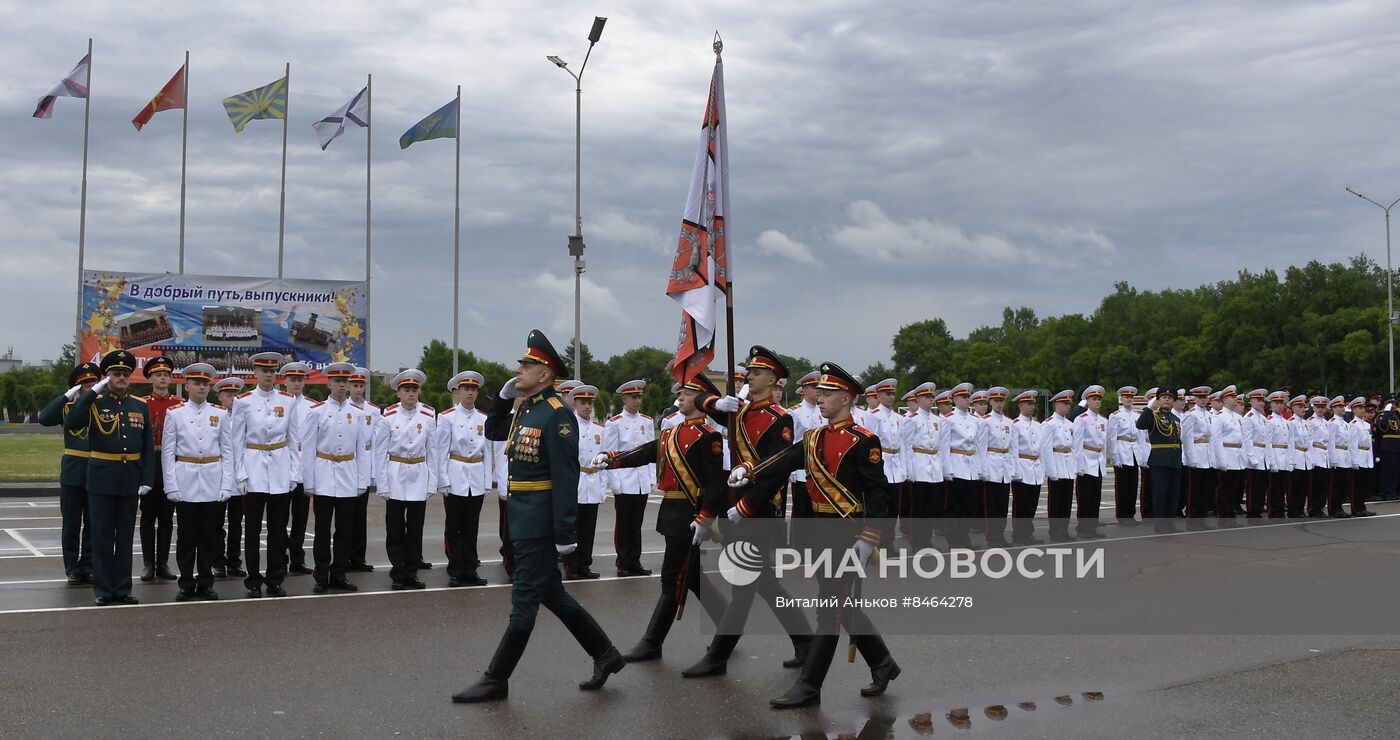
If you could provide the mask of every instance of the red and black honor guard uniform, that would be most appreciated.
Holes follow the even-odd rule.
[[[542,332],[532,330],[515,378],[504,385],[487,411],[486,438],[506,442],[509,461],[508,499],[509,527],[516,563],[511,595],[512,606],[508,625],[486,672],[478,683],[453,696],[453,702],[470,703],[506,699],[509,680],[529,641],[540,605],[552,611],[593,659],[593,676],[578,685],[583,690],[599,690],[611,675],[626,665],[610,638],[586,610],[564,588],[558,565],[559,556],[572,554],[577,545],[575,528],[579,469],[577,418],[551,385],[553,378],[568,375],[566,364]]]
[[[815,525],[811,534],[812,548],[834,550],[834,561],[839,561],[846,550],[853,549],[863,563],[879,545],[882,527],[877,521],[889,515],[890,485],[884,475],[881,442],[876,434],[855,424],[844,407],[825,426],[806,433],[800,445],[790,447],[752,468],[741,462],[731,475],[730,482],[738,488],[750,484],[761,487],[787,478],[795,469],[805,468],[807,475],[806,491],[811,500]],[[858,585],[858,577],[843,573],[838,577],[818,577],[818,597],[824,606],[818,608],[816,631],[797,682],[783,695],[770,701],[775,708],[795,708],[820,704],[820,689],[835,654],[841,629],[846,630],[871,669],[872,683],[860,690],[863,696],[881,695],[900,671],[881,636],[861,610],[842,605]],[[860,387],[853,377],[834,363],[822,363],[818,389],[847,394],[852,400],[860,394]]]
[[[86,433],[89,445],[86,485],[92,534],[92,572],[97,605],[135,604],[139,601],[131,595],[131,575],[134,533],[139,497],[149,492],[153,485],[155,450],[149,412],[145,401],[129,394],[129,378],[135,367],[135,358],[123,349],[104,355],[100,368],[106,377],[78,396],[65,415],[64,429],[74,433]]]
[[[658,510],[656,531],[664,536],[665,544],[660,582],[661,593],[643,637],[623,658],[629,662],[657,660],[662,657],[662,645],[681,606],[684,591],[693,591],[717,626],[727,606],[722,595],[701,571],[699,546],[717,517],[729,508],[723,460],[724,441],[720,433],[706,423],[703,410],[696,409],[684,422],[661,433],[660,437],[626,451],[600,454],[609,470],[635,468],[656,463],[662,500]],[[719,397],[718,389],[701,372],[683,384],[680,392],[700,396]]]
[[[60,486],[61,544],[64,568],[69,586],[78,586],[92,583],[91,564],[91,530],[87,505],[86,483],[87,463],[90,453],[86,429],[74,431],[64,428],[64,450],[60,467]],[[82,363],[71,371],[69,377],[70,389],[52,400],[39,412],[38,421],[42,426],[63,426],[66,413],[79,394],[89,389],[99,378],[101,372],[95,363]]]
[[[681,672],[687,678],[722,675],[726,673],[727,660],[740,639],[756,593],[760,593],[794,643],[795,657],[783,664],[787,667],[799,667],[804,661],[811,639],[811,626],[800,610],[776,606],[790,601],[790,594],[777,580],[773,571],[774,549],[784,542],[785,527],[783,489],[788,479],[776,478],[743,490],[737,501],[726,514],[734,526],[727,529],[733,537],[755,543],[760,557],[759,576],[753,583],[734,587],[730,603],[719,623],[717,632],[701,661]],[[751,466],[793,447],[793,419],[773,398],[777,381],[788,377],[788,369],[776,354],[762,346],[753,346],[747,364],[750,393],[748,400],[739,404],[733,425],[740,461]],[[696,404],[713,418],[727,424],[730,420],[720,407],[732,407],[738,400],[705,394],[696,399]]]
[[[173,361],[164,355],[147,360],[143,368],[143,375],[153,383],[162,372],[167,386],[164,392],[153,391],[146,399],[153,427],[152,431],[156,454],[155,458],[156,468],[152,490],[140,498],[140,540],[144,567],[141,580],[148,583],[158,577],[164,580],[176,580],[176,576],[169,568],[176,505],[165,497],[160,451],[162,446],[164,421],[167,411],[181,403],[181,399],[168,392],[169,380],[175,369]]]
[[[189,399],[169,409],[163,424],[161,452],[165,496],[178,508],[176,558],[179,572],[177,601],[219,599],[213,587],[212,563],[224,550],[222,526],[224,507],[233,484],[231,439],[225,410],[208,401],[215,369],[207,363],[191,363],[182,370]]]

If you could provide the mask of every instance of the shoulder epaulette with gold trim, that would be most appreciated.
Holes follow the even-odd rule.
[[[560,409],[564,408],[564,404],[559,400],[557,396],[552,396],[547,400],[550,407],[554,409]]]

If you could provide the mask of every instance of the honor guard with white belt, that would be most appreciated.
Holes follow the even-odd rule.
[[[942,516],[945,502],[943,467],[940,451],[942,418],[934,408],[936,385],[932,382],[925,382],[915,387],[912,392],[913,415],[904,426],[904,448],[910,453],[908,471],[912,480],[909,516],[912,530],[908,533],[911,548],[916,550],[932,546],[933,525]]]
[[[636,468],[611,470],[607,471],[607,479],[614,494],[616,567],[621,577],[650,575],[651,571],[641,566],[641,529],[649,494],[655,489],[656,479],[655,465],[647,464]],[[630,450],[657,438],[652,419],[639,411],[646,384],[644,380],[631,380],[619,386],[615,391],[622,398],[623,412],[605,421],[604,447],[607,451],[618,452]]]
[[[304,487],[298,483],[291,491],[289,504],[288,571],[289,575],[309,575],[312,570],[306,566],[305,539],[309,521],[311,497],[305,493]],[[297,418],[298,429],[306,428],[306,418],[315,400],[303,395],[307,376],[311,371],[310,366],[303,362],[294,361],[284,364],[279,370],[283,380],[283,389],[294,397],[293,413]]]
[[[1329,399],[1323,396],[1315,396],[1310,399],[1312,414],[1306,421],[1310,432],[1311,445],[1308,454],[1311,470],[1311,486],[1308,497],[1307,514],[1310,518],[1321,518],[1325,516],[1333,478],[1332,463],[1334,428],[1328,422]]]
[[[1213,506],[1218,519],[1233,519],[1244,513],[1241,505],[1245,472],[1247,465],[1245,446],[1246,442],[1243,418],[1236,410],[1238,392],[1236,386],[1229,385],[1217,392],[1216,398],[1221,407],[1212,417],[1211,447],[1213,467],[1216,471],[1217,481]]]
[[[416,575],[422,556],[422,533],[427,501],[439,488],[436,451],[432,442],[435,435],[437,416],[434,408],[418,401],[426,376],[421,370],[410,368],[399,373],[390,381],[400,401],[386,408],[376,428],[372,449],[373,458],[372,473],[379,494],[386,502],[385,522],[386,532],[385,547],[391,563],[392,590],[421,589],[426,586]]]
[[[1280,519],[1287,516],[1287,498],[1291,481],[1293,447],[1291,438],[1292,430],[1287,414],[1289,397],[1287,393],[1280,390],[1267,394],[1270,412],[1266,419],[1266,466],[1269,479],[1267,501],[1265,508],[1270,519]]]
[[[382,409],[365,397],[369,376],[367,368],[357,366],[352,373],[347,385],[350,402],[363,416],[364,443],[362,453],[373,458],[373,444],[378,424],[382,416]],[[375,490],[376,482],[372,478],[366,492],[357,497],[351,525],[352,540],[348,570],[352,572],[372,572],[376,568],[367,562],[367,517],[369,492]],[[430,568],[431,564],[421,563],[419,568]]]
[[[1041,487],[1045,479],[1041,458],[1043,433],[1041,423],[1035,417],[1035,410],[1038,394],[1036,390],[1026,390],[1013,398],[1018,414],[1012,425],[1012,452],[1014,467],[1012,487],[1012,542],[1016,545],[1042,544],[1042,540],[1034,536],[1034,518],[1039,506]]]
[[[1139,466],[1145,462],[1145,458],[1141,457],[1141,436],[1136,424],[1138,412],[1135,407],[1138,389],[1133,386],[1124,386],[1117,390],[1118,408],[1107,416],[1106,451],[1115,473],[1114,482],[1115,515],[1120,524],[1131,525],[1137,524],[1136,513],[1139,484]]]
[[[579,428],[579,448],[580,472],[578,491],[578,513],[576,524],[578,547],[573,553],[563,558],[566,568],[566,578],[573,580],[588,580],[600,578],[600,574],[591,570],[598,512],[605,497],[605,470],[593,465],[592,460],[603,451],[604,426],[595,420],[595,400],[599,392],[595,386],[569,381],[573,384],[568,393],[568,401],[574,410]]]
[[[1351,429],[1349,424],[1344,418],[1347,402],[1346,397],[1339,395],[1329,401],[1327,425],[1331,427],[1331,443],[1329,451],[1329,465],[1332,471],[1332,479],[1328,494],[1327,513],[1331,518],[1350,518],[1343,507],[1350,497],[1354,463],[1352,455]]]
[[[1074,419],[1072,444],[1078,469],[1076,480],[1077,527],[1076,534],[1082,538],[1102,538],[1106,536],[1098,531],[1103,477],[1107,471],[1104,453],[1107,442],[1107,422],[1099,413],[1105,389],[1099,385],[1090,385],[1081,395],[1081,404],[1086,410]]]
[[[90,585],[93,580],[91,570],[91,533],[87,505],[86,477],[89,448],[86,430],[78,431],[63,429],[64,451],[60,462],[59,503],[61,519],[61,546],[64,567],[68,586]],[[53,399],[39,412],[38,421],[42,426],[63,427],[66,413],[76,398],[89,389],[98,381],[101,373],[97,365],[91,362],[78,364],[69,374],[70,389]]]
[[[148,359],[141,370],[152,386],[152,393],[145,398],[151,417],[157,458],[157,466],[152,490],[141,497],[140,516],[140,541],[144,568],[140,578],[144,583],[158,579],[174,581],[177,577],[170,571],[168,563],[171,550],[174,523],[175,505],[166,498],[163,488],[163,477],[159,453],[162,445],[164,417],[168,410],[181,402],[181,398],[169,393],[175,366],[171,359],[163,355]]]
[[[1009,544],[1005,535],[1010,498],[1010,487],[1014,474],[1013,435],[1012,422],[1004,413],[1005,402],[1009,394],[1008,388],[994,385],[987,390],[988,411],[982,422],[985,433],[983,451],[985,455],[983,468],[985,477],[983,487],[985,501],[986,539],[988,546],[1005,546]]]
[[[226,411],[208,401],[215,369],[207,363],[192,363],[182,371],[188,399],[167,411],[163,427],[163,441],[161,449],[165,497],[178,508],[176,558],[179,571],[177,601],[219,599],[214,589],[213,563],[224,551],[222,524],[225,506],[234,484],[232,467],[235,450]]]
[[[1246,516],[1252,519],[1262,518],[1266,507],[1269,478],[1268,471],[1268,461],[1271,432],[1266,414],[1268,393],[1267,389],[1257,388],[1247,394],[1248,408],[1242,416],[1242,425],[1246,463],[1244,486]]]
[[[978,449],[979,440],[983,433],[981,420],[970,412],[970,401],[973,388],[971,383],[961,383],[950,390],[955,410],[943,421],[940,454],[943,461],[945,481],[949,482],[946,512],[945,536],[952,548],[971,548],[971,543],[968,532],[981,502],[980,484],[983,474]]]
[[[278,352],[262,352],[251,356],[257,387],[238,396],[231,412],[235,483],[244,492],[244,558],[248,572],[244,582],[249,597],[261,598],[265,584],[269,596],[285,596],[281,585],[287,573],[287,536],[290,508],[290,493],[302,480],[302,455],[296,454],[302,442],[302,428],[295,412],[296,400],[292,395],[276,388],[278,371],[285,358]],[[261,536],[264,514],[267,520],[267,571],[263,573],[261,567]]]
[[[1047,516],[1049,520],[1049,536],[1052,542],[1068,542],[1073,540],[1068,528],[1078,470],[1078,463],[1074,448],[1074,425],[1067,417],[1074,398],[1073,391],[1066,389],[1052,396],[1049,403],[1052,413],[1042,424],[1042,444],[1040,456],[1047,482]]]
[[[1365,505],[1374,488],[1374,464],[1372,430],[1373,409],[1367,407],[1367,398],[1358,395],[1348,404],[1354,418],[1349,422],[1352,432],[1353,480],[1350,495],[1351,516],[1369,517],[1375,515]]]
[[[235,480],[230,492],[230,499],[224,504],[227,527],[225,538],[225,551],[214,561],[213,572],[215,578],[233,577],[242,578],[248,575],[242,568],[243,502],[243,492],[236,479],[236,460],[241,453],[237,440],[233,440],[233,453],[227,463],[234,469]],[[226,376],[214,382],[214,392],[217,397],[217,404],[228,413],[229,434],[232,434],[232,408],[245,386],[244,380],[236,376]]]
[[[1312,445],[1312,430],[1305,416],[1308,404],[1308,398],[1301,394],[1291,398],[1288,403],[1291,413],[1288,419],[1290,446],[1289,454],[1290,464],[1289,484],[1285,507],[1288,518],[1304,518],[1312,482],[1312,460],[1310,456]]]
[[[348,382],[355,369],[351,364],[333,362],[324,369],[330,394],[326,400],[313,406],[303,438],[302,451],[305,490],[313,496],[312,506],[315,518],[314,563],[315,593],[324,593],[330,590],[357,591],[358,587],[346,578],[353,541],[352,529],[357,496],[366,491],[372,476],[372,460],[364,452],[364,416],[349,402]]]
[[[1181,431],[1185,472],[1183,505],[1188,519],[1188,528],[1199,529],[1204,526],[1202,519],[1213,504],[1216,479],[1210,448],[1212,428],[1211,422],[1212,418],[1208,406],[1208,398],[1212,391],[1209,386],[1196,386],[1189,391],[1196,406],[1187,409],[1181,420]]]
[[[445,514],[444,547],[447,560],[448,587],[481,586],[488,582],[479,576],[478,533],[481,510],[489,484],[488,442],[484,434],[486,415],[476,408],[476,400],[485,378],[478,372],[466,369],[453,377],[448,384],[455,405],[439,414],[434,439],[437,468],[438,492],[443,495]]]

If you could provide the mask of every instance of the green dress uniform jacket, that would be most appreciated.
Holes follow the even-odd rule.
[[[85,488],[91,494],[122,496],[136,496],[140,485],[154,486],[156,455],[149,409],[144,401],[129,394],[119,398],[104,390],[101,394],[88,390],[69,406],[65,418],[65,428],[70,434],[86,432],[89,446]]]
[[[1140,413],[1136,421],[1136,428],[1147,431],[1150,450],[1148,461],[1149,467],[1169,467],[1182,468],[1181,422],[1173,412],[1160,410],[1147,409]]]
[[[84,488],[87,482],[87,461],[89,457],[88,433],[86,428],[76,431],[64,428],[64,453],[61,459],[60,470],[60,485]],[[40,412],[38,418],[39,423],[44,426],[58,426],[63,425],[67,413],[72,404],[65,395],[60,395],[45,406]]]
[[[494,397],[489,408],[484,430],[486,439],[505,442],[509,478],[508,482],[507,515],[510,540],[552,539],[556,545],[576,544],[577,491],[580,468],[578,445],[579,430],[574,412],[551,387],[526,398],[512,414],[513,400]]]

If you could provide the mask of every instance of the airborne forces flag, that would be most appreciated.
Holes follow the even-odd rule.
[[[696,152],[693,172],[675,258],[670,273],[666,294],[679,302],[683,310],[680,334],[673,369],[677,381],[683,383],[707,368],[714,356],[714,339],[720,314],[718,303],[729,289],[730,271],[726,246],[726,219],[729,211],[726,130],[722,62],[716,60]]]

